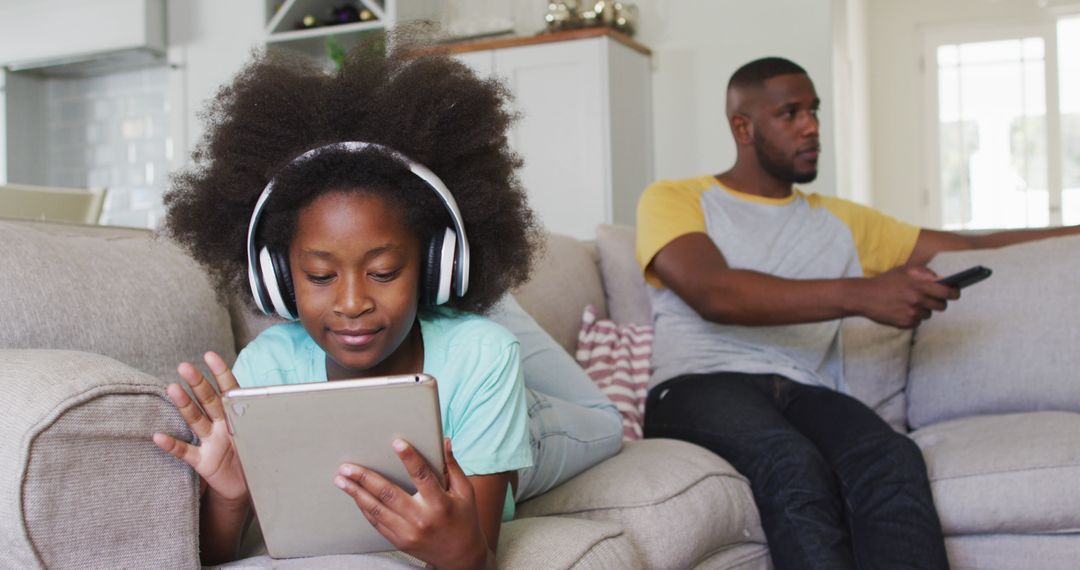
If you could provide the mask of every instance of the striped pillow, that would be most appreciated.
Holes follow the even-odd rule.
[[[650,325],[620,325],[610,320],[598,319],[596,309],[589,304],[584,311],[575,358],[596,385],[615,405],[622,416],[624,429],[624,441],[641,439],[648,380],[651,372],[651,354],[654,328]]]

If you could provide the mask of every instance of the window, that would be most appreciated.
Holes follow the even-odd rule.
[[[1049,25],[1018,29],[958,33],[945,31],[930,35],[928,60],[933,62],[931,105],[936,110],[930,146],[936,150],[937,175],[929,183],[937,186],[943,226],[948,229],[1039,227],[1080,223],[1080,17],[1070,17]]]

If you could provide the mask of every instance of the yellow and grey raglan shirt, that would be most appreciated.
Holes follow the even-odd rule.
[[[712,175],[683,180],[656,182],[645,191],[638,204],[636,253],[648,286],[654,322],[653,373],[649,387],[684,374],[719,372],[778,374],[799,382],[845,391],[839,320],[804,324],[758,327],[731,325],[706,321],[654,275],[649,266],[655,255],[672,240],[689,233],[706,233],[718,247],[730,268],[751,270],[787,279],[819,279],[872,276],[906,263],[919,236],[919,228],[898,221],[872,209],[838,198],[804,193],[797,189],[788,198],[774,199],[737,192],[719,183]]]

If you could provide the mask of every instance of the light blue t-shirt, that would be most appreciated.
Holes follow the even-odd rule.
[[[424,349],[424,372],[436,377],[444,436],[451,438],[456,459],[467,475],[479,475],[511,471],[531,466],[532,462],[519,343],[513,335],[498,324],[477,315],[441,315],[419,319]],[[243,388],[327,381],[326,354],[308,334],[299,322],[274,325],[264,331],[241,351],[233,367],[238,382]],[[513,518],[513,500],[508,490],[508,503],[504,506],[503,521]]]

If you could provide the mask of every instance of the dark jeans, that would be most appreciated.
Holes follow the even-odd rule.
[[[779,376],[726,373],[679,376],[651,389],[647,398],[644,437],[674,438],[701,445],[724,458],[749,479],[776,569],[907,568],[948,568],[941,526],[936,513],[921,451],[910,439],[892,430],[877,414],[854,398],[828,389],[804,385]]]

